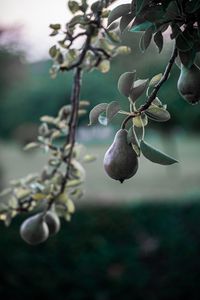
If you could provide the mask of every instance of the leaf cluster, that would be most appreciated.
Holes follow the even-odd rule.
[[[175,45],[178,50],[178,54],[181,61],[185,66],[189,67],[193,64],[196,54],[200,49],[200,0],[170,0],[166,1],[152,0],[132,0],[130,4],[122,4],[113,9],[109,15],[108,19],[108,23],[111,24],[116,20],[120,19],[119,27],[122,33],[127,28],[132,32],[140,32],[142,33],[140,41],[140,49],[144,52],[148,47],[152,41],[155,43],[160,53],[161,52],[165,43],[163,35],[169,28],[171,33],[170,38],[175,41]]]

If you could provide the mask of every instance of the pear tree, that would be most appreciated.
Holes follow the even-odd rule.
[[[103,0],[95,1],[79,0],[75,1],[69,0],[67,4],[72,16],[65,24],[50,24],[51,35],[58,41],[48,50],[53,62],[50,72],[53,79],[58,73],[73,72],[73,82],[70,102],[61,108],[55,117],[46,115],[41,117],[41,124],[38,129],[38,139],[26,145],[25,150],[34,149],[40,149],[47,153],[47,164],[36,174],[30,174],[23,178],[12,181],[9,186],[1,192],[0,205],[0,219],[8,226],[14,217],[20,214],[28,215],[20,228],[20,234],[23,240],[31,245],[36,245],[46,241],[49,237],[58,233],[60,229],[60,218],[70,221],[71,217],[75,210],[74,201],[82,197],[85,177],[84,163],[90,162],[96,159],[90,153],[82,153],[81,146],[76,141],[76,134],[79,118],[86,113],[89,102],[81,99],[82,79],[85,73],[95,70],[104,73],[109,72],[113,58],[130,53],[131,49],[127,46],[122,44],[121,40],[125,31],[136,32],[140,32],[139,47],[144,54],[151,42],[155,43],[160,54],[165,46],[164,35],[167,35],[174,45],[172,53],[162,74],[156,74],[151,78],[141,79],[134,69],[128,70],[120,76],[116,87],[122,95],[126,97],[129,105],[129,110],[124,110],[116,100],[108,103],[98,103],[89,113],[89,127],[99,123],[103,126],[108,126],[115,116],[121,115],[123,119],[116,134],[113,142],[106,152],[103,162],[106,174],[113,179],[122,182],[135,176],[139,167],[139,162],[141,154],[147,159],[157,164],[166,165],[177,163],[176,159],[160,151],[146,141],[145,134],[149,119],[158,122],[167,122],[170,118],[170,114],[167,109],[167,105],[159,99],[159,92],[169,77],[173,67],[180,68],[180,76],[177,83],[177,88],[182,98],[190,104],[197,104],[200,100],[200,69],[196,62],[196,57],[200,49],[200,0],[133,0],[126,3],[115,0]]]

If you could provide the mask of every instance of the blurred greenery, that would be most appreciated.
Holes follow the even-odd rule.
[[[0,61],[1,65],[0,74],[1,83],[0,88],[0,131],[1,137],[11,136],[13,132],[20,124],[33,122],[37,123],[41,115],[48,114],[55,115],[59,108],[70,101],[70,91],[72,83],[72,74],[60,74],[57,79],[52,80],[49,75],[49,69],[51,65],[51,61],[42,61],[30,64],[26,64],[15,54],[9,53],[2,49],[0,53]],[[170,43],[163,51],[160,55],[153,45],[143,55],[140,51],[138,45],[139,34],[126,33],[122,42],[132,47],[132,54],[114,59],[111,71],[105,75],[95,71],[86,75],[83,80],[83,86],[81,98],[91,100],[91,107],[98,103],[108,101],[119,100],[124,109],[129,104],[124,97],[120,95],[117,89],[117,81],[121,73],[135,69],[137,70],[138,78],[150,78],[154,75],[164,71],[167,62],[170,56],[171,48]],[[178,67],[175,66],[168,81],[165,84],[159,94],[162,101],[167,104],[172,117],[170,121],[166,124],[151,124],[161,130],[168,130],[177,126],[186,129],[198,130],[200,125],[199,121],[200,113],[200,107],[187,104],[179,95],[176,88],[176,84],[179,74]],[[83,125],[88,123],[87,116],[82,121]]]
[[[200,221],[199,217],[200,211],[199,199],[195,202],[181,205],[175,204],[144,204],[136,206],[89,208],[79,208],[70,223],[63,223],[62,229],[58,235],[49,239],[46,243],[36,247],[27,246],[19,237],[19,228],[22,218],[17,218],[9,229],[5,229],[2,223],[0,226],[1,243],[0,252],[1,258],[0,279],[0,298],[9,300],[38,299],[36,298],[67,300],[112,300],[121,299],[130,300],[134,299],[138,300],[147,299],[152,300],[160,299],[164,300],[191,299],[195,300],[199,299],[200,285],[199,287],[200,269],[199,253],[200,249]]]

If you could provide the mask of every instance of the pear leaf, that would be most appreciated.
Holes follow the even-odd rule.
[[[168,111],[166,109],[159,107],[155,105],[151,105],[145,112],[146,115],[151,119],[158,122],[164,122],[169,120],[170,119],[170,115]]]
[[[153,147],[149,144],[143,140],[142,140],[140,144],[140,147],[141,151],[146,158],[155,163],[157,163],[163,165],[170,165],[178,162],[177,160],[169,156]]]
[[[135,15],[134,13],[130,13],[132,14],[125,15],[121,17],[120,22],[120,29],[121,33],[123,33],[125,29],[126,29],[133,19]]]
[[[120,5],[113,9],[110,13],[108,17],[108,26],[113,22],[124,15],[127,15],[130,11],[131,7],[130,4],[124,4]]]
[[[108,120],[106,116],[106,113],[104,112],[102,113],[98,116],[98,121],[101,125],[106,126],[108,125]]]
[[[156,75],[150,80],[149,87],[153,87],[157,84],[158,84],[162,77],[162,73],[160,73]]]
[[[139,43],[141,51],[144,52],[149,46],[152,38],[153,32],[152,27],[151,27],[147,29],[143,34],[140,40],[140,45]]]
[[[135,81],[133,86],[130,92],[130,98],[133,103],[143,94],[146,89],[148,85],[149,79],[143,79],[145,80],[140,79],[136,81]]]
[[[161,31],[158,31],[154,36],[154,41],[157,47],[158,47],[159,53],[162,51],[163,47],[163,41],[164,43],[163,38],[163,36]]]
[[[137,155],[138,156],[140,156],[140,150],[139,143],[135,130],[133,125],[128,131],[127,138],[128,145],[129,144],[131,144],[133,148]]]
[[[89,126],[97,123],[98,122],[98,118],[100,114],[106,111],[108,104],[109,103],[101,103],[97,105],[90,111],[89,118]]]
[[[140,128],[145,127],[148,123],[148,119],[146,115],[144,114],[140,115],[142,116],[137,116],[133,118],[133,122],[134,126]]]
[[[119,103],[116,101],[112,101],[107,107],[106,112],[106,116],[108,124],[114,116],[119,112],[121,108]]]
[[[119,78],[118,83],[118,89],[121,94],[127,97],[129,97],[130,92],[134,82],[136,75],[136,71],[132,71],[134,72],[126,72],[122,74]]]
[[[139,32],[147,30],[147,29],[153,25],[153,23],[143,19],[141,21],[139,18],[135,18],[135,19],[130,30],[132,32]]]

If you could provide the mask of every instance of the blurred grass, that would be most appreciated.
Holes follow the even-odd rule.
[[[112,141],[110,140],[105,141],[105,144],[91,145],[87,145],[87,152],[97,156],[97,160],[93,163],[85,164],[86,172],[85,196],[83,200],[78,201],[78,203],[88,203],[96,205],[96,202],[106,204],[114,203],[118,204],[131,201],[162,201],[167,199],[173,201],[182,201],[195,198],[200,195],[200,182],[199,157],[200,143],[199,136],[195,135],[183,135],[176,133],[167,139],[155,134],[151,133],[147,138],[148,142],[178,159],[180,163],[170,166],[162,166],[154,164],[141,156],[139,170],[135,176],[122,184],[109,178],[105,173],[103,167],[103,156]],[[39,151],[35,151],[28,153],[22,151],[22,147],[12,143],[1,143],[0,162],[1,160],[4,170],[3,174],[7,185],[9,180],[25,176],[30,173],[40,172],[47,158],[46,154]]]
[[[56,236],[51,238],[45,243],[36,247],[27,246],[20,238],[18,231],[23,218],[17,218],[10,228],[6,229],[0,224],[1,245],[0,250],[1,263],[0,274],[0,299],[13,300],[36,299],[41,298],[51,300],[114,300],[118,299],[131,300],[155,300],[159,299],[166,300],[190,299],[198,300],[200,289],[199,283],[200,273],[200,262],[199,258],[200,246],[200,209],[199,198],[194,202],[182,205],[174,204],[145,204],[133,206],[85,208],[77,211],[70,223],[63,223],[61,232]]]

